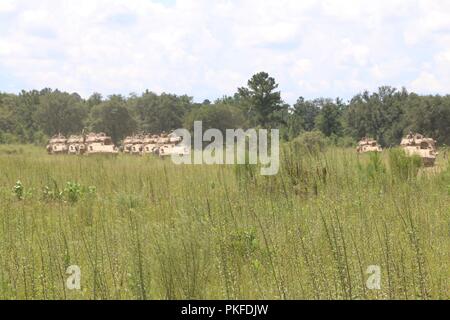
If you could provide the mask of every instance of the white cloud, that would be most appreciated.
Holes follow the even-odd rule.
[[[450,76],[449,72],[450,68],[450,49],[447,49],[436,54],[433,59],[423,65],[422,70],[423,70],[418,77],[411,82],[410,87],[419,93],[430,94],[435,94],[439,93],[450,94]]]
[[[411,82],[411,88],[415,91],[419,93],[436,93],[441,92],[445,89],[441,82],[435,75],[429,72],[424,72],[420,74],[418,78]]]
[[[433,68],[448,68],[450,56],[450,5],[444,0],[382,0],[378,1],[348,0],[335,1],[297,0],[264,1],[254,0],[179,0],[174,4],[164,4],[164,0],[85,0],[75,1],[43,0],[38,2],[25,0],[1,0],[0,8],[0,70],[16,80],[15,89],[50,87],[79,92],[86,96],[96,90],[105,94],[139,92],[147,89],[193,95],[197,100],[217,98],[223,94],[233,94],[253,73],[266,70],[277,79],[285,99],[292,103],[299,96],[349,96],[365,89],[374,89],[381,85],[410,85],[423,91],[447,90],[449,84],[445,75],[434,72]]]
[[[14,11],[16,7],[15,6],[14,0],[2,0],[0,3],[0,13],[9,13]]]

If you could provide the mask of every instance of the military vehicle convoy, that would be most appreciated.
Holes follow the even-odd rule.
[[[119,152],[113,143],[111,138],[104,133],[90,133],[87,135],[73,135],[66,139],[63,135],[59,134],[51,138],[47,147],[48,153],[53,155],[58,154],[81,155],[89,155],[100,154],[115,155]]]
[[[411,156],[416,155],[422,158],[424,166],[431,167],[435,164],[438,153],[436,147],[436,141],[431,138],[427,138],[420,134],[409,133],[406,137],[401,140],[401,146],[407,155]]]
[[[367,138],[364,138],[358,143],[357,152],[361,154],[363,153],[376,152],[381,152],[383,151],[382,147],[378,144],[377,140],[369,138],[365,137]]]
[[[169,156],[173,154],[180,155],[186,155],[190,154],[190,149],[184,146],[177,145],[182,142],[182,138],[173,134],[163,133],[159,135],[141,134],[128,137],[124,140],[122,149],[124,153],[134,155],[144,155],[153,154],[157,155],[161,157]]]
[[[117,155],[120,151],[113,143],[111,138],[104,133],[88,133],[90,134],[73,135],[68,138],[61,134],[57,134],[50,139],[46,149],[48,154],[55,155],[59,154],[80,155],[92,155],[96,154]],[[123,142],[121,149],[125,154],[138,155],[144,155],[153,154],[163,157],[174,155],[189,155],[191,152],[190,148],[182,145],[182,138],[173,133],[171,134],[163,133],[159,135],[142,134],[126,137]],[[408,156],[417,155],[421,157],[425,166],[434,166],[438,153],[436,147],[436,141],[431,138],[427,138],[420,134],[415,134],[411,133],[401,140],[401,146]],[[375,139],[368,138],[364,138],[358,143],[357,152],[361,154],[372,152],[383,152],[382,148]]]
[[[100,154],[115,155],[119,153],[119,149],[114,145],[111,138],[104,133],[88,133],[90,134],[72,135],[68,140],[65,136],[58,134],[51,138],[47,146],[47,152],[50,154],[89,155]],[[124,154],[137,155],[143,155],[154,154],[163,157],[174,154],[181,155],[186,155],[190,154],[190,149],[184,146],[177,145],[182,142],[182,138],[173,134],[168,134],[164,133],[160,135],[140,134],[132,136],[126,137],[123,142],[121,149]]]

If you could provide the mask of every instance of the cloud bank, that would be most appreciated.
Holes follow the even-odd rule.
[[[450,2],[445,0],[383,0],[375,1],[341,0],[282,0],[272,1],[250,0],[74,0],[1,0],[0,5],[0,91],[16,92],[22,89],[50,87],[79,92],[86,97],[95,91],[103,94],[141,92],[145,90],[192,95],[198,101],[217,98],[224,94],[233,94],[237,87],[244,85],[252,74],[265,70],[276,78],[285,100],[292,103],[300,96],[309,98],[323,96],[348,98],[363,90],[373,90],[382,85],[402,86],[423,94],[450,93]]]

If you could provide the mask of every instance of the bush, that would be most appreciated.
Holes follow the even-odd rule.
[[[0,132],[0,144],[16,144],[20,142],[19,138],[16,136],[10,133],[4,132]]]
[[[413,178],[417,177],[419,170],[422,166],[422,159],[418,156],[408,156],[403,150],[399,149],[391,149],[389,153],[389,161],[392,175],[401,179],[405,180],[409,180]]]
[[[66,193],[67,199],[70,203],[76,203],[79,199],[81,197],[82,193],[81,185],[77,183],[73,182],[67,182],[66,187],[64,190],[65,195]]]
[[[259,249],[259,245],[256,233],[256,230],[252,229],[246,230],[237,230],[232,233],[230,237],[230,249],[241,257],[248,257],[252,255],[256,251]]]
[[[24,196],[24,187],[20,180],[18,180],[13,188],[13,192],[18,200],[23,200]]]
[[[351,148],[356,147],[356,141],[352,138],[348,136],[343,136],[345,137],[340,137],[336,138],[335,143],[336,146],[344,148]]]
[[[377,152],[372,152],[368,155],[370,156],[370,160],[368,166],[367,164],[366,170],[367,174],[370,179],[375,179],[376,177],[381,175],[385,173],[386,171],[385,167],[382,160],[381,154]]]
[[[307,152],[313,154],[325,151],[328,143],[327,139],[324,134],[319,131],[313,131],[311,132],[305,132],[303,133],[292,141],[292,145],[298,150]]]
[[[24,154],[24,151],[22,147],[17,147],[13,145],[6,145],[0,147],[0,155],[19,155]]]
[[[62,200],[64,195],[64,191],[60,191],[56,182],[57,181],[53,181],[53,188],[49,187],[50,186],[45,186],[43,190],[43,199],[46,201]]]
[[[63,190],[59,190],[57,183],[54,180],[54,187],[52,188],[46,185],[43,189],[42,197],[44,201],[66,201],[71,204],[75,204],[77,202],[82,198],[86,196],[92,196],[96,194],[96,188],[93,186],[86,187],[82,186],[78,183],[74,182],[67,182]]]

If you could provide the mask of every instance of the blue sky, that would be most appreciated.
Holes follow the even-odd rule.
[[[450,94],[450,2],[445,0],[382,0],[376,1],[354,0],[281,0],[271,1],[249,0],[60,0],[0,0],[0,91],[18,92],[22,89],[58,88],[70,92],[78,92],[87,98],[94,91],[107,95],[114,93],[139,93],[147,89],[158,93],[166,92],[192,95],[196,101],[212,100],[225,94],[231,95],[256,72],[267,71],[278,81],[284,99],[291,104],[301,95],[307,98],[324,97],[341,97],[346,99],[363,90],[373,90],[382,85],[391,85],[424,94]]]

